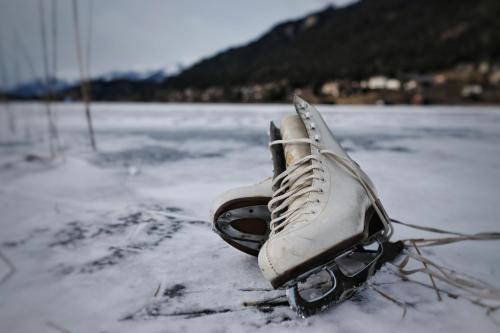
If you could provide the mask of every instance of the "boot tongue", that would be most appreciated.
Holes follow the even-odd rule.
[[[305,127],[301,119],[296,115],[291,115],[282,119],[280,129],[281,127],[281,135],[283,140],[300,139],[305,138],[309,138]],[[285,158],[286,169],[294,162],[310,154],[311,152],[309,144],[299,143],[293,144],[283,144]]]
[[[295,115],[291,115],[282,119],[281,124],[281,135],[283,140],[288,140],[308,138],[308,135],[305,127],[299,116]],[[303,158],[306,156],[311,154],[311,149],[309,144],[305,143],[285,143],[283,146],[286,168],[288,169],[294,162]],[[289,203],[288,209],[296,209],[304,203],[305,198],[298,197]],[[289,185],[291,186],[302,181],[308,175],[303,175]],[[298,168],[294,173],[308,167],[308,164],[304,164]]]

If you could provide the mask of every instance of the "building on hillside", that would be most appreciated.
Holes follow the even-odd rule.
[[[327,81],[329,82],[324,83],[321,89],[321,93],[326,96],[330,96],[334,98],[338,98],[340,96],[340,92],[338,83],[331,81]]]

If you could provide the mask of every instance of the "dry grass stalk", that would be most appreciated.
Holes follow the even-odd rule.
[[[71,333],[70,331],[59,325],[51,321],[46,321],[46,325],[57,330],[58,331],[64,333]]]
[[[73,0],[72,4],[73,14],[73,18],[75,35],[75,39],[77,59],[80,75],[80,87],[82,98],[84,102],[85,108],[85,112],[90,140],[91,146],[94,151],[97,151],[97,149],[90,107],[90,82],[86,76],[86,72],[84,68],[83,61],[81,41],[80,33],[80,29],[78,9],[78,5],[77,0]]]
[[[434,279],[432,275],[429,275],[429,277],[431,281],[433,287],[436,292],[438,300],[438,301],[442,301],[442,299],[439,291],[437,287]],[[414,241],[413,244],[413,245],[418,254],[421,255],[421,253],[418,247]],[[424,262],[423,264],[426,269],[428,269],[428,267],[427,263]]]
[[[38,5],[39,3],[40,29],[42,46],[42,50],[44,71],[45,84],[46,90],[44,96],[45,103],[46,107],[46,114],[48,127],[49,139],[49,144],[51,157],[55,157],[58,149],[58,131],[54,120],[54,116],[52,112],[52,107],[51,103],[52,97],[52,91],[50,75],[49,64],[46,30],[45,15],[44,3],[43,0],[39,0]]]
[[[380,295],[385,298],[397,305],[401,307],[403,310],[402,317],[403,319],[406,315],[407,311],[407,305],[397,300],[386,293],[378,289],[374,286],[372,285],[368,285],[369,288],[373,290]]]
[[[498,310],[500,306],[487,304],[477,299],[469,297],[466,295],[455,293],[440,288],[436,288],[440,291],[439,292],[448,296],[451,298],[456,299],[461,298],[467,300],[473,304],[481,307],[487,309],[487,313],[488,315]],[[398,276],[405,282],[413,283],[426,288],[434,290],[434,286],[412,279],[407,276],[402,274],[398,272]]]
[[[13,263],[0,251],[0,259],[5,263],[9,270],[0,280],[0,285],[1,285],[11,278],[14,274],[16,271],[16,269]]]
[[[154,295],[152,296],[157,297],[160,291],[161,287],[161,282],[160,282],[155,290]]]
[[[276,296],[260,300],[247,301],[243,302],[243,306],[253,306],[257,307],[262,306],[273,306],[288,305],[288,303],[285,299],[285,295],[280,295]]]

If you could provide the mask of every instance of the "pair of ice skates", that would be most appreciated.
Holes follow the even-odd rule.
[[[239,250],[258,257],[259,268],[274,288],[285,287],[290,306],[301,316],[307,316],[349,297],[385,262],[394,258],[400,250],[388,241],[392,233],[391,221],[378,198],[373,184],[369,178],[341,147],[317,110],[299,97],[294,97],[294,103],[297,114],[283,118],[279,129],[271,121],[270,130],[270,146],[275,176],[256,185],[229,190],[217,198],[212,209],[213,229],[228,243]]]

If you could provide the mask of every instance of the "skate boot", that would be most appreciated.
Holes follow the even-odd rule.
[[[371,180],[347,154],[330,131],[318,111],[301,99],[295,96],[294,102],[297,114],[283,119],[279,130],[271,123],[271,141],[270,146],[274,164],[273,195],[269,203],[271,217],[269,238],[261,248],[258,259],[260,269],[274,288],[285,287],[290,305],[301,316],[307,316],[350,297],[386,260],[392,260],[400,250],[401,244],[394,245],[388,241],[392,233],[391,222],[378,198]]]
[[[259,183],[252,186],[241,187],[228,190],[217,197],[214,202],[211,209],[211,218],[213,222],[213,230],[226,242],[237,249],[253,256],[257,256],[260,248],[267,239],[269,232],[270,213],[267,206],[272,194],[272,179],[268,178]]]

